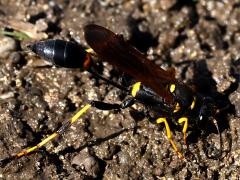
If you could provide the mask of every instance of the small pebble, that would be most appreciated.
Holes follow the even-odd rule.
[[[6,58],[11,52],[16,50],[16,41],[13,39],[9,37],[0,36],[0,58]]]
[[[97,177],[100,171],[100,167],[99,162],[96,158],[92,156],[87,153],[82,153],[80,154],[75,156],[73,159],[71,164],[77,166],[77,168],[81,169],[84,175],[90,176],[94,178],[98,178]]]

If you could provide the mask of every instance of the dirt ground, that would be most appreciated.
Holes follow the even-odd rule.
[[[166,137],[164,127],[153,124],[143,114],[144,107],[139,105],[120,111],[102,111],[92,108],[60,138],[33,154],[14,160],[0,168],[0,179],[164,179],[168,178],[181,179],[239,179],[240,165],[240,49],[240,0],[217,1],[213,0],[191,0],[187,1],[167,0],[135,0],[81,0],[69,1],[59,0],[53,1],[37,0],[0,0],[0,30],[10,31],[14,30],[26,33],[31,39],[17,40],[11,37],[0,35],[0,159],[4,159],[26,148],[36,144],[42,139],[59,128],[64,121],[69,119],[90,99],[119,103],[126,97],[120,90],[102,81],[95,78],[87,72],[82,72],[78,69],[70,69],[53,67],[26,49],[26,44],[46,38],[55,38],[75,41],[87,47],[83,34],[83,28],[86,24],[95,23],[108,28],[117,33],[122,33],[131,44],[147,55],[149,59],[164,67],[170,66],[176,68],[177,78],[190,85],[194,85],[199,93],[212,97],[222,110],[217,119],[223,140],[222,151],[222,156],[216,159],[212,158],[220,146],[217,131],[213,128],[209,128],[204,135],[197,133],[198,128],[188,132],[188,148],[183,142],[181,131],[173,131],[174,139],[186,158],[185,160],[180,159],[172,148]],[[107,63],[103,63],[102,74],[112,80],[117,81],[122,74]]]

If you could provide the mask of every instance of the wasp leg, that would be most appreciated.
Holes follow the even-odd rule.
[[[186,134],[188,126],[188,118],[187,117],[183,117],[178,119],[178,123],[180,124],[184,123],[182,133],[183,131],[184,141],[185,145],[187,145],[186,137],[187,139]]]
[[[96,72],[94,68],[90,68],[89,70],[88,68],[88,72],[89,72],[95,76],[96,77],[104,81],[109,84],[122,90],[128,92],[128,89],[125,87],[119,84],[104,77]]]
[[[45,145],[45,144],[62,135],[65,131],[67,129],[83,115],[81,114],[84,114],[91,106],[92,105],[88,104],[86,105],[77,113],[72,117],[70,121],[65,122],[57,131],[41,141],[40,143],[35,146],[32,147],[26,150],[24,150],[17,154],[16,157],[18,158],[24,155],[26,155],[40,148]]]
[[[95,54],[94,50],[91,48],[89,48],[85,50],[87,52],[91,54]]]
[[[167,137],[171,144],[174,150],[179,156],[182,160],[184,157],[180,151],[178,149],[172,138],[172,136],[170,128],[166,118],[158,118],[156,121],[157,124],[164,123],[165,125]]]
[[[41,142],[34,146],[27,149],[23,150],[15,155],[12,156],[8,158],[0,160],[0,166],[4,166],[7,162],[8,163],[13,160],[21,157],[31,153],[31,152],[35,151],[40,148],[44,146],[45,144],[62,135],[66,130],[67,129],[83,115],[91,106],[90,104],[87,104],[77,113],[69,120],[62,125],[57,131],[50,135],[46,138],[41,141]]]
[[[107,103],[99,101],[90,101],[91,106],[101,110],[108,110],[119,109],[123,109],[127,108],[131,106],[135,103],[135,99],[134,98],[130,98],[125,100],[120,104],[115,104]]]
[[[217,158],[222,156],[222,147],[223,149],[222,144],[223,146],[222,142],[222,138],[218,124],[216,119],[212,118],[211,119],[211,120],[215,126],[217,130],[219,136],[219,140],[220,146],[219,153],[220,154],[216,155],[215,159],[219,159]]]

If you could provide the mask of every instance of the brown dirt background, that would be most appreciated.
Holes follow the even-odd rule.
[[[192,0],[187,1],[167,0],[152,1],[144,0],[105,0],[101,1],[89,0],[64,1],[60,0],[53,1],[13,0],[0,0],[0,29],[14,29],[32,33],[32,41],[41,39],[46,35],[50,38],[58,38],[68,40],[73,40],[87,47],[83,34],[83,28],[85,24],[94,23],[104,26],[117,33],[121,33],[136,47],[158,64],[175,67],[178,78],[187,83],[194,84],[199,92],[213,97],[221,107],[230,106],[217,118],[223,139],[223,154],[222,158],[215,160],[208,157],[206,151],[210,149],[213,145],[219,147],[218,136],[214,128],[209,128],[209,132],[202,137],[198,134],[189,133],[188,138],[189,148],[183,145],[180,132],[174,130],[174,137],[186,157],[186,161],[179,159],[172,149],[165,135],[163,127],[152,124],[141,113],[144,107],[138,105],[120,112],[112,111],[100,111],[93,108],[66,132],[63,137],[51,143],[32,155],[15,160],[0,169],[0,179],[7,179],[162,179],[166,178],[183,179],[240,179],[240,87],[240,2],[236,0],[221,1],[207,0]],[[0,50],[10,44],[10,48],[1,51],[0,68],[0,159],[8,157],[27,147],[34,145],[61,126],[62,122],[70,118],[82,105],[86,104],[88,99],[103,100],[107,102],[120,102],[124,97],[121,91],[93,77],[88,72],[81,72],[77,69],[54,68],[45,64],[46,63],[25,49],[27,41],[18,41],[0,36]],[[103,63],[102,74],[115,81],[122,75],[107,64]],[[28,27],[26,23],[33,25]],[[20,28],[19,25],[25,22]]]

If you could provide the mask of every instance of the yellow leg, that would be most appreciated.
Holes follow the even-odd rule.
[[[179,157],[183,159],[184,157],[180,151],[178,149],[172,138],[171,131],[168,123],[166,119],[167,118],[158,118],[156,121],[156,123],[161,124],[159,123],[164,123],[165,125],[167,137],[176,153],[180,156]]]
[[[41,141],[41,142],[36,145],[25,150],[23,150],[15,155],[16,158],[19,158],[32,152],[42,147],[47,143],[60,136],[64,133],[66,129],[67,129],[83,115],[91,106],[90,104],[87,104],[76,114],[68,121],[61,126],[58,131],[57,131],[51,135],[50,135],[46,138]]]
[[[93,49],[92,48],[88,48],[87,50],[86,48],[86,52],[91,53],[89,54],[94,54],[95,53]]]
[[[186,135],[188,124],[188,118],[187,117],[183,117],[178,119],[178,123],[180,124],[184,123],[182,133],[183,131],[184,141],[185,145],[187,145],[186,139]]]

